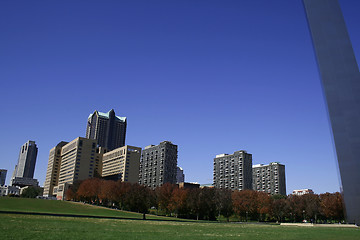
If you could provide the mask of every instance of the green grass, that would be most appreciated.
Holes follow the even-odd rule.
[[[111,219],[83,218],[71,217],[46,216],[13,214],[0,214],[0,227],[1,239],[140,239],[144,240],[149,239],[243,239],[249,240],[254,239],[280,240],[285,239],[289,240],[294,239],[345,239],[360,239],[360,229],[350,228],[310,227],[300,227],[271,225],[224,223],[195,222],[191,221],[185,222],[175,221],[171,221]],[[30,199],[0,198],[0,210],[17,211],[55,213],[60,213],[103,216],[132,217],[136,216],[140,219],[141,215],[134,213],[110,210],[92,206],[68,202],[44,200]],[[165,218],[157,218],[160,220]]]
[[[61,214],[79,215],[98,216],[110,217],[125,218],[129,218],[142,219],[142,214],[132,212],[116,210],[103,207],[86,204],[75,202],[62,201],[37,199],[17,198],[0,197],[0,211],[28,212],[38,213]],[[147,214],[146,219],[177,220],[172,218],[156,216]]]

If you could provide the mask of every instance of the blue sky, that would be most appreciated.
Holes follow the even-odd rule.
[[[213,159],[216,154],[245,150],[253,154],[253,164],[277,161],[286,165],[287,193],[294,189],[311,188],[317,193],[340,191],[337,167],[325,104],[310,36],[301,0],[291,1],[280,0],[274,1],[214,1],[210,0],[146,1],[135,0],[131,1],[0,1],[0,102],[2,110],[0,148],[0,168],[8,169],[7,183],[10,178],[18,157],[20,146],[28,140],[35,140],[39,148],[35,174],[42,186],[45,179],[49,150],[60,141],[70,141],[79,136],[85,136],[87,116],[96,109],[105,113],[113,107],[117,115],[128,117],[127,144],[142,147],[168,140],[179,146],[178,165],[184,168],[186,181],[212,183]],[[360,2],[340,0],[357,60],[360,56],[360,34],[358,30]]]

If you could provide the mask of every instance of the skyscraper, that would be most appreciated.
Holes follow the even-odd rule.
[[[109,112],[105,113],[99,112],[96,110],[88,117],[86,134],[86,138],[98,140],[97,141],[98,146],[106,148],[108,150],[112,150],[121,147],[125,146],[126,128],[127,124],[126,117],[120,117],[115,115],[115,112],[112,108]]]
[[[286,195],[285,169],[285,165],[275,162],[273,162],[267,165],[259,164],[253,166],[253,190],[266,192],[273,195],[275,194]]]
[[[214,177],[213,179],[215,188],[237,190],[252,189],[252,155],[243,150],[234,152],[232,155],[226,154],[222,154],[216,155],[216,158],[214,158]]]
[[[0,186],[2,185],[6,185],[5,184],[6,179],[7,171],[6,169],[0,169]]]
[[[176,184],[177,166],[177,146],[168,141],[164,141],[157,145],[150,145],[146,147],[142,152],[140,164],[139,177],[139,184],[141,184],[153,188],[160,186],[166,183]]]
[[[16,164],[15,168],[11,181],[11,185],[27,186],[28,185],[36,185],[38,184],[36,179],[33,179],[36,161],[38,149],[35,143],[35,141],[30,141],[30,140],[25,143],[25,144],[21,146],[17,165]]]

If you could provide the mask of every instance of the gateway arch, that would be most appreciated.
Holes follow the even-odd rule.
[[[323,89],[327,104],[328,110],[336,152],[341,180],[342,190],[344,198],[347,222],[352,223],[360,224],[360,75],[359,70],[338,0],[303,0],[315,52]]]

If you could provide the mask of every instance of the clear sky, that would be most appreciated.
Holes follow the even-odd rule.
[[[112,107],[118,115],[128,117],[126,144],[142,147],[168,140],[178,145],[178,165],[184,169],[186,182],[212,183],[213,159],[217,154],[246,150],[253,155],[253,164],[277,161],[286,165],[287,192],[303,188],[312,188],[316,193],[340,191],[337,166],[325,104],[310,36],[301,0],[247,0],[211,0],[51,1],[0,1],[0,100],[1,108],[0,167],[8,170],[7,183],[17,162],[20,146],[28,140],[35,140],[39,148],[35,176],[43,186],[45,179],[49,150],[61,141],[70,141],[79,136],[85,136],[87,118],[95,109],[107,113]],[[340,0],[341,5],[357,59],[360,59],[359,1]]]

